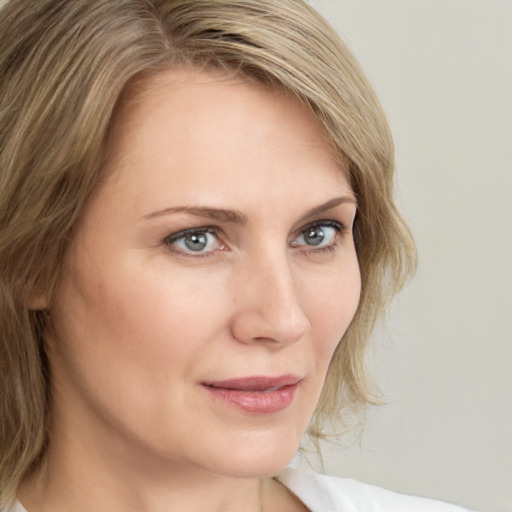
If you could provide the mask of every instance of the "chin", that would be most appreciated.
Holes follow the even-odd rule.
[[[230,457],[221,463],[219,467],[211,468],[211,471],[217,474],[232,478],[261,478],[272,477],[282,472],[291,462],[296,452],[283,457],[282,456],[276,457],[275,455],[264,457],[254,457],[246,458],[242,461],[238,460],[234,460]]]
[[[237,442],[227,443],[231,446],[222,454],[214,454],[210,463],[210,471],[234,478],[253,478],[272,477],[284,470],[294,458],[299,448],[302,436],[288,431],[286,436],[268,436],[263,435],[253,436],[245,442]]]

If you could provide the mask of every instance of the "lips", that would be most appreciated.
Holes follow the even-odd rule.
[[[294,375],[283,375],[278,377],[258,376],[218,381],[211,381],[203,382],[202,386],[210,395],[228,405],[250,414],[270,414],[278,412],[286,408],[292,403],[301,379]]]
[[[268,391],[296,384],[300,381],[300,378],[294,375],[285,375],[276,377],[258,376],[227,380],[206,382],[202,384],[210,387],[244,391]]]

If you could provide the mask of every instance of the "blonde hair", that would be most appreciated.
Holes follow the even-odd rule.
[[[393,203],[393,145],[388,125],[373,91],[350,52],[326,21],[303,0],[37,0],[11,0],[0,11],[0,454],[0,507],[12,499],[21,480],[45,456],[51,401],[48,370],[44,349],[45,312],[29,310],[31,299],[42,293],[52,295],[74,226],[100,177],[110,132],[123,92],[136,77],[177,66],[219,67],[293,93],[318,118],[345,164],[358,202],[355,238],[362,278],[362,293],[359,308],[331,363],[326,384],[311,425],[313,436],[329,421],[339,425],[337,418],[374,399],[364,365],[366,342],[388,299],[401,288],[415,266],[414,246],[408,231]]]

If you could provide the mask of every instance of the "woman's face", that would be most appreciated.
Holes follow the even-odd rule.
[[[332,355],[356,310],[360,292],[360,276],[351,230],[356,208],[354,195],[328,141],[313,116],[293,98],[248,81],[233,81],[219,74],[173,70],[141,84],[126,99],[113,135],[105,176],[86,209],[64,261],[60,283],[50,308],[46,345],[51,366],[54,417],[52,442],[80,446],[81,457],[102,456],[108,465],[136,453],[138,463],[153,461],[233,476],[261,476],[278,472],[292,459],[317,403]]]

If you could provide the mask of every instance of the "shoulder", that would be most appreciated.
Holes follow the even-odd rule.
[[[10,506],[5,505],[5,506],[0,505],[0,512],[27,512],[25,508],[17,501],[15,503]]]
[[[313,512],[358,512],[362,511],[369,512],[468,512],[464,508],[446,503],[424,498],[404,495],[353,480],[306,472],[288,468],[276,478],[302,501]]]

